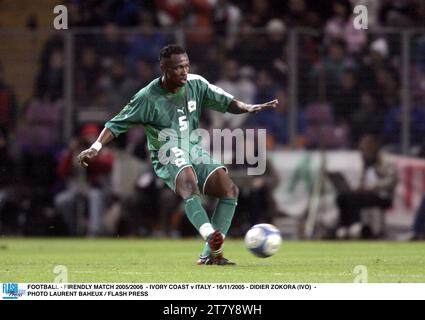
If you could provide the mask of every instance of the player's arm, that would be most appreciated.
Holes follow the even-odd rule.
[[[110,142],[114,137],[110,129],[106,127],[105,127],[100,134],[96,141],[96,142],[93,143],[91,147],[81,152],[77,157],[78,161],[81,165],[88,166],[88,160],[89,160],[96,157],[102,147],[103,146]]]
[[[227,112],[234,114],[251,113],[256,113],[264,110],[270,108],[274,108],[278,105],[278,100],[276,99],[273,100],[262,104],[247,104],[243,102],[233,99],[229,106],[227,110]]]

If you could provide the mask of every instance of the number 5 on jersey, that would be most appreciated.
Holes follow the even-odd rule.
[[[187,130],[188,126],[186,115],[183,115],[178,118],[179,123],[180,131],[181,132],[185,130]]]

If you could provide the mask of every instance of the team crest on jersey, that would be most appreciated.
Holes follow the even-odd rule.
[[[192,101],[188,101],[188,108],[189,112],[192,112],[196,110],[196,101],[190,100]]]

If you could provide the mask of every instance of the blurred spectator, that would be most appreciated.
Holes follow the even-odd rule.
[[[271,71],[271,73],[276,82],[283,86],[288,86],[289,72],[288,52],[287,51],[288,49],[286,44],[284,44],[280,49],[280,51],[277,56],[276,56],[272,62]],[[299,79],[299,86],[301,82],[303,83],[302,79]]]
[[[269,101],[273,100],[276,95],[277,87],[276,83],[273,80],[270,73],[267,69],[262,69],[258,71],[256,78],[256,89],[257,87],[256,93],[254,99],[254,103],[260,103],[260,101]]]
[[[256,138],[250,140],[248,136],[245,143],[246,149],[245,155],[256,154],[259,156],[259,161],[264,161],[266,170],[263,175],[257,176],[247,175],[247,168],[250,167],[245,157],[244,163],[237,163],[236,159],[237,155],[233,153],[234,158],[230,167],[230,174],[232,179],[238,186],[240,191],[239,196],[238,209],[236,213],[237,217],[233,223],[231,234],[235,236],[243,236],[251,226],[260,223],[273,223],[273,219],[276,213],[275,201],[273,197],[274,191],[278,184],[279,180],[272,163],[264,153],[259,153],[259,143],[262,143]]]
[[[423,23],[422,23],[425,19],[425,3],[423,2],[424,1],[416,0],[417,6],[415,11],[416,15],[415,25],[420,27],[423,26]]]
[[[425,240],[425,196],[423,196],[419,206],[415,214],[414,221],[412,227],[411,233],[408,235],[407,240]]]
[[[383,160],[380,153],[380,144],[377,138],[372,135],[364,135],[360,142],[359,148],[362,157],[363,165],[360,184],[357,189],[348,191],[341,193],[337,196],[337,203],[340,214],[340,218],[339,227],[336,233],[337,238],[341,239],[350,238],[360,238],[366,232],[361,223],[360,214],[362,209],[371,208],[378,208],[382,210],[388,209],[392,205],[392,201],[397,181],[397,172],[395,167],[391,164]]]
[[[156,75],[154,71],[153,67],[151,63],[145,59],[141,58],[140,57],[137,61],[136,68],[133,76],[134,84],[136,90],[139,90],[151,82],[152,80]]]
[[[14,89],[6,83],[4,68],[0,60],[0,127],[1,127],[9,132],[14,130],[16,124],[17,116],[17,107]]]
[[[17,180],[15,161],[12,158],[9,152],[9,143],[6,129],[0,127],[0,230],[2,234],[10,232],[16,232],[18,229],[18,214],[20,201],[15,187]]]
[[[140,31],[130,40],[129,47],[129,54],[128,56],[129,66],[131,70],[134,70],[136,66],[136,63],[139,58],[143,58],[152,63],[158,63],[158,53],[161,48],[167,44],[170,40],[166,33],[162,32],[156,31],[154,25],[154,18],[151,13],[144,12],[140,14],[143,16],[138,26]]]
[[[356,76],[353,70],[349,69],[345,69],[342,74],[340,83],[337,84],[337,89],[333,96],[333,113],[336,124],[349,124],[353,113],[355,112],[359,105],[359,88],[358,88]]]
[[[346,45],[344,41],[338,40],[334,40],[329,46],[327,55],[324,60],[315,65],[310,74],[310,98],[316,100],[322,100],[324,99],[332,101],[342,77],[344,70],[348,67],[354,68],[354,63],[346,53]]]
[[[61,142],[62,128],[62,110],[63,104],[59,101],[51,101],[48,96],[43,98],[31,100],[27,106],[24,112],[22,121],[19,126],[17,132],[17,139],[20,145],[31,152],[37,149],[44,149],[44,152],[48,151],[52,152]]]
[[[90,101],[90,103],[87,107],[92,107],[100,111],[105,111],[104,115],[108,115],[114,113],[110,110],[116,110],[117,106],[113,104],[110,98],[110,94],[109,90],[105,88],[100,87],[99,86],[94,93],[94,99]],[[86,110],[86,106],[85,105],[84,108]]]
[[[311,16],[311,12],[309,12],[305,0],[289,0],[288,3],[288,7],[286,11],[285,12],[285,16],[286,14],[285,20],[288,24],[289,27],[293,27],[308,26],[309,24],[309,19]]]
[[[228,56],[237,57],[239,63],[243,66],[249,66],[254,68],[258,70],[264,66],[264,61],[262,55],[265,49],[265,37],[259,37],[255,30],[247,21],[243,21],[241,24],[239,36],[235,45],[233,49],[228,54]]]
[[[276,98],[280,101],[275,109],[267,110],[250,118],[249,124],[257,128],[263,128],[267,130],[267,144],[268,148],[280,147],[288,145],[290,143],[289,138],[289,127],[288,104],[287,92],[283,89],[279,89],[276,94]],[[306,128],[306,121],[303,113],[299,112],[296,116],[297,126],[296,146],[300,147],[304,145],[304,136]]]
[[[100,63],[103,68],[109,68],[112,64],[114,59],[125,59],[128,52],[128,47],[127,43],[123,38],[118,27],[115,23],[109,22],[104,28],[104,32],[100,38],[96,40],[97,53],[99,51]]]
[[[366,34],[363,30],[356,30],[354,27],[354,22],[353,11],[349,0],[337,0],[333,2],[333,11],[334,15],[327,23],[325,29],[325,33],[328,38],[328,42],[339,39],[346,41],[347,45],[347,51],[351,54],[358,54],[362,52],[363,47],[366,43],[367,39]]]
[[[139,18],[139,12],[144,11],[154,12],[154,5],[152,1],[134,1],[120,0],[98,1],[67,0],[65,5],[67,6],[69,15],[69,22],[71,27],[90,27],[103,26],[110,22],[115,23],[120,26],[129,27],[137,25]]]
[[[11,185],[16,179],[15,172],[15,167],[14,162],[9,152],[9,143],[7,131],[2,127],[0,127],[0,190],[0,194],[7,187]],[[3,197],[0,195],[0,202]]]
[[[58,34],[53,34],[45,43],[41,54],[40,61],[40,67],[43,71],[48,69],[49,65],[51,59],[50,58],[53,53],[53,52],[58,51],[63,52],[64,50],[64,40],[62,35]]]
[[[411,82],[414,99],[425,101],[425,35],[423,35],[418,38],[417,43],[418,44],[417,49],[414,54],[417,58],[417,63],[413,66],[412,71],[412,78]]]
[[[397,83],[394,76],[398,73],[392,68],[388,58],[389,54],[389,48],[387,40],[383,38],[379,38],[371,42],[368,53],[364,58],[361,66],[359,70],[359,82],[361,89],[368,90],[374,97],[377,103],[378,110],[383,113],[390,107],[394,106],[387,104],[392,102],[386,100],[385,94],[389,94],[392,96],[398,92],[397,88],[394,87]],[[392,97],[390,100],[394,100]]]
[[[112,5],[110,5],[109,9],[117,24],[124,27],[129,27],[137,25],[139,14],[139,12],[143,10],[140,3],[145,3],[148,1],[137,2],[139,1],[112,1]],[[99,2],[103,4],[103,1]]]
[[[127,73],[126,65],[123,61],[119,60],[115,60],[112,65],[110,74],[105,74],[101,80],[99,84],[102,90],[109,92],[109,101],[111,106],[112,106],[110,111],[111,115],[117,114],[126,104],[134,93],[136,91],[135,84]],[[139,90],[140,88],[136,89]]]
[[[49,57],[49,61],[48,65],[46,69],[41,69],[37,77],[36,84],[36,96],[40,98],[48,97],[50,100],[54,101],[63,97],[63,92],[64,62],[63,51],[59,50],[54,50]]]
[[[94,100],[99,81],[102,75],[99,57],[93,47],[86,47],[82,49],[80,60],[77,66],[75,86],[76,95],[76,99],[80,105],[85,106],[90,105]]]
[[[215,36],[219,37],[220,39],[224,39],[224,47],[228,50],[233,48],[239,31],[239,26],[241,18],[241,12],[240,8],[231,3],[229,0],[215,0],[216,2],[213,9],[213,24],[215,32]]]
[[[56,210],[62,217],[68,228],[70,235],[80,235],[85,232],[92,236],[101,235],[103,231],[103,216],[108,204],[108,188],[110,175],[112,168],[113,159],[111,154],[107,149],[102,152],[87,169],[80,167],[74,160],[76,155],[82,150],[88,147],[97,137],[100,131],[96,125],[88,124],[83,128],[79,137],[72,140],[67,150],[65,150],[58,164],[58,174],[66,183],[66,188],[55,196],[54,202]],[[85,218],[86,200],[88,207],[88,224],[84,224]]]
[[[68,0],[66,1],[66,5],[68,12],[68,22],[70,27],[79,27],[84,26],[87,24],[88,14],[82,9],[80,4],[79,1],[72,0]]]
[[[407,1],[401,0],[386,0],[381,7],[380,14],[380,20],[383,25],[397,27],[413,27],[416,23],[420,23],[421,18],[425,17],[423,15],[423,7],[424,5],[422,0],[411,0]],[[423,26],[423,18],[422,20],[422,25],[419,24],[418,26]]]
[[[349,0],[333,0],[331,5],[330,12],[331,15],[326,24],[324,29],[327,36],[329,36],[334,39],[343,39],[344,28],[352,14],[353,10],[352,9],[352,5]]]
[[[153,222],[158,222],[158,213],[162,213],[162,208],[166,205],[159,205],[152,211],[153,215],[147,214],[149,205],[154,202],[146,201],[144,191],[140,193],[136,188],[136,186],[140,178],[141,172],[144,172],[146,167],[146,140],[139,134],[143,134],[143,130],[134,129],[130,131],[129,137],[121,136],[114,142],[115,147],[113,150],[113,166],[111,178],[111,190],[113,194],[113,202],[106,212],[104,218],[105,235],[118,235],[129,234],[135,236],[140,235],[144,235],[151,217]],[[138,207],[138,203],[145,201],[146,208]],[[165,202],[158,202],[174,205],[165,199]],[[153,195],[149,194],[148,200],[152,199]]]
[[[264,63],[268,64],[281,56],[282,50],[286,41],[285,36],[286,29],[285,25],[283,21],[279,19],[271,19],[267,24],[266,28],[267,36],[262,56]]]
[[[218,81],[222,74],[222,70],[219,68],[211,68],[212,65],[218,66],[222,64],[225,58],[224,57],[225,52],[217,45],[211,44],[213,45],[208,46],[206,55],[201,63],[194,65],[191,60],[191,72],[201,74],[205,76],[205,78],[209,79],[210,83],[214,83]]]
[[[240,99],[248,103],[252,104],[254,99],[255,93],[255,87],[254,83],[250,80],[248,75],[244,72],[245,70],[241,69],[237,60],[229,59],[224,62],[222,72],[222,78],[218,80],[215,84],[221,88],[235,96],[235,98]]]
[[[22,183],[18,184],[19,196],[19,208],[20,232],[29,235],[44,235],[54,229],[48,229],[49,223],[54,222],[49,218],[53,218],[52,201],[54,185],[57,178],[55,170],[56,164],[56,153],[63,132],[62,128],[62,105],[59,100],[51,101],[48,95],[41,99],[33,99],[28,105],[24,113],[24,117],[17,128],[16,140],[18,144],[20,153],[19,164],[19,176],[22,177]]]
[[[401,145],[402,111],[401,106],[394,106],[389,112],[385,119],[385,122],[383,134],[384,142],[390,146],[393,150],[397,152],[401,152]],[[416,148],[418,149],[424,145],[425,129],[425,111],[423,106],[414,105],[411,109],[410,118],[410,131],[409,133],[410,139],[409,143],[411,148]]]
[[[267,23],[271,20],[272,16],[272,10],[270,7],[270,0],[252,0],[251,5],[251,9],[248,11],[249,13],[247,17],[249,23],[251,27],[258,28],[265,27]]]
[[[337,126],[334,122],[334,120],[331,106],[326,103],[312,103],[307,106],[305,113],[306,121],[306,131],[305,135],[306,141],[305,146],[311,149],[318,149],[322,150],[339,148],[343,148],[347,146],[347,130],[345,126]]]
[[[159,237],[166,236],[179,237],[180,220],[185,218],[180,209],[180,200],[174,192],[165,187],[164,183],[157,177],[151,168],[150,168],[140,176],[135,187],[134,193],[122,202],[125,215],[125,219],[128,224],[130,235],[137,236],[154,236]]]
[[[180,25],[185,15],[186,5],[187,0],[155,0],[157,18],[159,22],[162,27],[167,27],[176,26]]]
[[[366,134],[380,135],[382,131],[384,122],[384,115],[377,105],[376,101],[371,93],[367,91],[362,91],[360,94],[359,106],[354,109],[352,117],[350,121],[351,139],[351,147],[359,146],[358,145],[362,136]]]
[[[237,60],[230,59],[225,61],[223,67],[223,77],[214,84],[233,95],[236,99],[244,101],[247,103],[253,103],[256,91],[254,83],[247,77],[239,75],[241,71]],[[243,114],[236,116],[225,113],[226,114],[219,114],[216,112],[209,112],[209,115],[212,121],[212,128],[228,128],[233,129],[242,127],[248,116],[248,114]]]
[[[190,52],[191,59],[196,62],[203,60],[208,51],[208,46],[214,42],[214,34],[212,17],[213,15],[213,9],[211,1],[207,0],[188,0],[187,3],[186,14],[184,26],[187,50]]]
[[[390,70],[385,68],[381,68],[376,71],[376,78],[377,82],[375,88],[375,93],[379,100],[381,111],[387,113],[394,105],[398,104],[399,98],[399,86],[394,74],[392,74]]]

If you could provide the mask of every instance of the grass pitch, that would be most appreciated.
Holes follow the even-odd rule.
[[[227,240],[225,244],[225,256],[238,263],[236,267],[208,266],[196,266],[195,262],[203,244],[200,239],[178,240],[126,239],[79,239],[1,238],[0,243],[0,283],[9,282],[27,283],[32,282],[53,282],[57,275],[53,271],[56,265],[65,265],[68,270],[68,282],[73,283],[113,283],[141,283],[178,282],[203,283],[220,282],[243,283],[351,283],[355,278],[354,268],[359,265],[367,266],[368,281],[392,283],[403,282],[425,282],[425,242],[410,243],[386,242],[324,242],[284,241],[280,250],[275,256],[265,259],[257,258],[247,251],[242,240]]]

